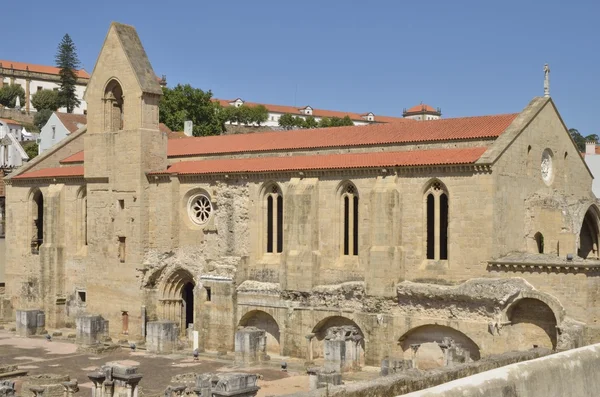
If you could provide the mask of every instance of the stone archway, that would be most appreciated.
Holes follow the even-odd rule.
[[[585,259],[591,258],[592,259],[599,259],[599,222],[600,216],[597,208],[592,205],[586,212],[582,222],[579,238],[578,256]]]
[[[470,338],[462,332],[450,327],[436,324],[427,324],[411,329],[399,338],[399,343],[403,353],[404,359],[414,360],[417,368],[424,369],[430,369],[445,366],[447,361],[446,349],[453,348],[466,360],[480,360],[480,350],[478,345]]]
[[[357,366],[364,366],[365,362],[365,339],[362,329],[351,319],[341,316],[332,316],[319,321],[312,331],[312,338],[309,343],[309,359],[325,359],[327,354],[326,343],[333,341],[345,342],[346,361],[348,365]]]
[[[255,327],[264,330],[266,333],[267,343],[267,352],[270,353],[279,355],[281,354],[280,339],[280,329],[278,324],[274,318],[269,314],[260,310],[252,310],[244,315],[239,322],[239,326],[246,327]]]
[[[506,341],[511,349],[522,350],[528,350],[535,346],[544,347],[551,349],[555,349],[557,344],[557,318],[554,311],[548,304],[541,300],[530,297],[525,297],[514,302],[507,310],[506,315],[510,325],[504,329],[506,336]]]
[[[191,273],[184,269],[178,268],[171,273],[165,280],[163,284],[159,301],[158,314],[161,320],[167,320],[174,321],[180,328],[183,336],[188,326],[194,323],[194,293],[196,284]]]

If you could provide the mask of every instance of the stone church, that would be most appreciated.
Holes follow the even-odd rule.
[[[535,97],[520,113],[423,121],[407,120],[381,125],[189,138],[170,140],[158,129],[161,89],[134,27],[112,23],[85,92],[89,123],[7,178],[6,290],[3,300],[12,309],[43,309],[47,327],[69,327],[83,313],[99,314],[109,321],[109,334],[116,339],[143,340],[146,321],[169,320],[176,322],[184,339],[190,328],[198,332],[201,350],[233,351],[235,331],[247,326],[266,330],[268,354],[317,360],[323,357],[323,343],[332,330],[346,329],[358,346],[359,362],[378,365],[384,356],[410,357],[418,344],[451,338],[469,351],[471,358],[537,345],[563,349],[599,341],[600,295],[598,248],[600,211],[591,190],[592,177],[550,97]]]

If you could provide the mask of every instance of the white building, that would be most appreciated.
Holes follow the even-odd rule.
[[[597,145],[595,141],[586,142],[586,150],[583,154],[586,165],[587,165],[594,177],[592,187],[593,192],[597,198],[600,198],[600,146]]]
[[[31,98],[33,94],[44,89],[53,90],[58,90],[60,81],[59,76],[59,68],[49,66],[3,60],[0,60],[0,88],[6,84],[16,84],[22,86],[25,92],[25,103],[21,105],[27,113],[37,110],[31,105]],[[87,106],[83,99],[83,95],[90,76],[84,69],[76,71],[77,78],[76,85],[76,93],[81,102],[74,112],[78,114],[86,114]],[[66,112],[66,108],[62,108],[58,111]]]
[[[87,120],[85,115],[77,114],[71,114],[58,112],[54,112],[50,117],[45,125],[41,129],[40,136],[38,142],[38,154],[40,154],[71,134],[87,124]]]
[[[405,118],[422,121],[432,120],[436,120],[441,118],[442,113],[440,108],[435,109],[429,105],[421,103],[408,109],[403,109],[403,117]]]
[[[20,166],[29,160],[29,157],[21,145],[20,141],[17,137],[21,137],[21,134],[22,126],[18,125],[20,128],[15,128],[16,123],[11,120],[0,119],[0,168],[15,168]]]

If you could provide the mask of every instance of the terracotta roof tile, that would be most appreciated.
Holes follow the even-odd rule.
[[[297,130],[285,132],[270,132],[189,138],[170,140],[168,148],[168,156],[173,157],[211,154],[323,148],[328,147],[345,147],[420,142],[444,141],[498,137],[510,124],[518,114],[501,115],[420,121],[368,125],[364,126],[340,127],[319,129]]]
[[[59,68],[52,66],[40,65],[28,63],[10,61],[4,60],[0,60],[0,63],[4,69],[12,69],[24,71],[28,70],[31,72],[41,73],[45,74],[58,75],[60,70]],[[89,79],[90,77],[89,73],[83,69],[81,69],[76,71],[77,77]]]
[[[70,133],[74,133],[79,129],[87,124],[87,118],[85,115],[59,112],[54,112],[57,116]]]
[[[84,151],[80,151],[60,161],[61,164],[75,163],[84,162]]]
[[[0,122],[2,122],[6,124],[19,125],[23,125],[19,122],[11,119],[0,118]]]
[[[84,174],[84,166],[69,166],[67,167],[46,168],[28,172],[14,177],[13,179],[22,179],[45,178],[51,178],[83,176]]]
[[[429,112],[433,112],[437,113],[436,109],[426,104],[420,104],[412,107],[408,109],[405,113],[412,113]]]
[[[365,115],[369,113],[362,114],[350,112],[336,111],[312,108],[312,116],[317,117],[325,117],[330,118],[334,117],[343,118],[347,115],[354,121],[367,121]],[[264,104],[249,102],[244,102],[244,105],[251,107],[262,105],[266,107],[270,112],[277,113],[297,115],[305,115],[300,111],[307,108],[309,106],[302,106],[298,107],[282,105]],[[397,117],[374,115],[375,122],[412,121],[414,120],[408,120],[401,117]],[[229,104],[237,100],[232,100],[214,99],[224,107],[232,105]]]
[[[455,164],[471,164],[480,158],[487,148],[483,147],[476,147],[472,148],[424,150],[420,151],[382,152],[356,153],[306,156],[264,157],[240,159],[222,159],[191,161],[182,161],[174,164],[165,171],[153,173],[154,175],[161,174],[200,174],[250,172],[261,172],[280,171],[338,169],[388,167],[438,165]]]

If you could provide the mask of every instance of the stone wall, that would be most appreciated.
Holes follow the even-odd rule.
[[[13,109],[5,108],[0,106],[0,118],[10,119],[26,124],[33,124],[34,118],[35,113],[25,113],[24,111]]]
[[[566,396],[577,397],[596,396],[600,387],[600,379],[597,375],[597,369],[600,364],[600,345],[593,345],[528,361],[517,363],[460,379],[438,386],[404,395],[408,397],[434,397],[438,396],[451,397],[541,397],[562,397]],[[371,394],[360,394],[364,396]]]

